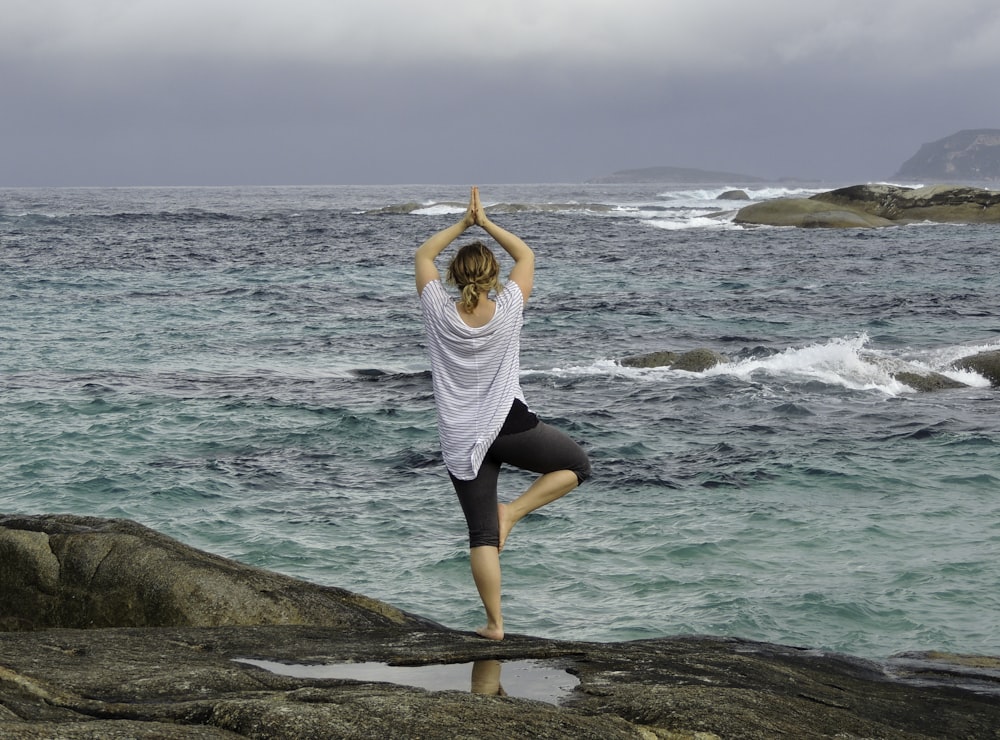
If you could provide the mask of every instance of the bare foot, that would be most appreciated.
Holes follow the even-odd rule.
[[[476,633],[483,638],[500,641],[504,639],[504,631],[502,626],[492,626],[487,625],[487,626],[476,630]]]
[[[514,524],[507,519],[507,505],[500,503],[498,507],[499,537],[499,546],[498,551],[502,552],[507,538]]]

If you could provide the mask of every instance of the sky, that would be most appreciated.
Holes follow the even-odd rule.
[[[636,167],[671,166],[840,183],[889,179],[921,145],[969,128],[1000,128],[1000,3],[995,0],[753,0],[122,0],[4,0],[0,30],[0,186],[72,186],[573,183]]]

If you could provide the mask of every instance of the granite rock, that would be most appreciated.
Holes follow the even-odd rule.
[[[212,626],[169,625],[164,617],[149,627],[151,609],[134,606],[117,613],[118,626],[68,629],[55,624],[56,616],[75,612],[55,610],[44,619],[24,620],[22,608],[4,598],[0,611],[25,630],[0,632],[0,737],[10,740],[53,738],[249,738],[284,740],[318,738],[530,738],[711,740],[715,738],[994,738],[1000,723],[1000,658],[913,652],[882,663],[801,648],[726,638],[685,636],[611,644],[512,635],[498,643],[444,627],[346,591],[321,589],[329,615],[322,615],[312,584],[278,577],[286,598],[301,588],[314,610],[300,613],[305,623],[249,624],[234,611],[213,611]],[[191,598],[241,602],[254,611],[254,600],[239,585],[241,573],[254,585],[266,580],[261,571],[194,550],[132,522],[68,516],[0,517],[0,570],[28,596],[31,586],[11,574],[35,568],[48,547],[65,553],[69,532],[82,552],[92,538],[95,554],[121,547],[142,554],[134,539],[147,539],[170,557],[125,559],[115,569],[137,599],[169,589],[175,562],[196,563],[204,578],[218,570],[213,589],[190,594]],[[492,687],[470,675],[468,691],[393,683],[378,676],[364,680],[289,676],[239,661],[249,659],[306,665],[372,662],[386,666],[476,665],[480,661],[496,662],[500,670]],[[503,664],[527,659],[573,675],[576,686],[557,702],[503,695]],[[128,596],[94,568],[60,569],[37,578],[33,587],[58,600],[60,591],[77,595],[88,589]],[[260,590],[256,620],[271,612],[272,596]],[[222,582],[228,579],[240,596],[227,599]]]

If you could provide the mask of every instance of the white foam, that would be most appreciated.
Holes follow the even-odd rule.
[[[450,203],[432,203],[412,211],[414,215],[425,215],[429,216],[450,215],[461,214],[466,211],[466,207],[460,206]]]
[[[907,357],[905,353],[868,349],[869,337],[863,332],[854,336],[834,338],[801,347],[792,347],[771,356],[722,363],[702,372],[692,372],[663,367],[647,368],[627,367],[612,359],[604,359],[582,366],[556,367],[546,371],[540,370],[525,371],[525,374],[548,374],[560,377],[601,376],[628,378],[640,381],[661,381],[669,378],[730,376],[749,382],[757,382],[770,378],[780,382],[815,382],[825,385],[853,390],[874,391],[890,396],[915,393],[913,389],[895,378],[894,374],[904,370],[920,373],[938,372],[972,387],[989,387],[989,381],[973,372],[956,370],[949,367],[955,359],[991,349],[996,349],[996,345],[946,347],[918,358]]]
[[[709,217],[701,215],[688,216],[673,220],[658,218],[648,219],[644,223],[656,228],[673,231],[678,230],[696,229],[717,230],[743,230],[742,226],[733,222],[731,214],[726,217]]]
[[[854,337],[837,338],[800,348],[790,348],[776,355],[760,359],[750,359],[717,366],[706,371],[706,375],[730,375],[749,380],[755,375],[765,375],[803,381],[817,381],[823,384],[857,390],[877,390],[892,396],[911,391],[909,387],[895,379],[887,367],[862,355],[861,350],[869,341],[868,335],[862,333]]]

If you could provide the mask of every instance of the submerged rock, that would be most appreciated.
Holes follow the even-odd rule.
[[[141,626],[60,629],[59,614],[78,624],[72,611],[55,610],[46,618],[21,622],[23,610],[8,598],[0,599],[0,613],[24,626],[47,624],[45,630],[0,632],[0,738],[252,738],[282,740],[341,738],[507,738],[534,737],[589,739],[836,737],[923,738],[992,737],[1000,723],[1000,658],[911,653],[882,663],[817,651],[727,638],[679,637],[612,643],[548,640],[510,634],[500,643],[444,628],[356,594],[275,576],[289,603],[311,602],[308,624],[251,625],[230,611],[231,624],[210,627],[170,626],[164,617],[156,628],[143,626],[178,572],[174,563],[190,563],[214,588],[188,594],[220,605],[242,599],[257,616],[268,612],[253,605],[272,603],[265,590],[250,598],[242,582],[267,583],[266,572],[203,553],[131,522],[67,516],[15,517],[0,517],[0,571],[4,585],[17,584],[19,597],[40,604],[86,593],[93,581],[97,593],[109,593],[105,565],[130,587],[119,595],[149,602],[122,611]],[[467,692],[390,683],[392,672],[365,680],[295,677],[239,662],[247,659],[300,664],[363,662],[413,666],[471,664]],[[560,704],[505,696],[504,662],[529,660],[572,674],[579,681]],[[38,569],[49,546],[60,567],[43,576]],[[486,679],[475,672],[482,662],[496,664],[499,672]],[[65,557],[71,548],[103,558]],[[134,542],[148,539],[152,555]],[[118,548],[137,557],[114,557]]]

